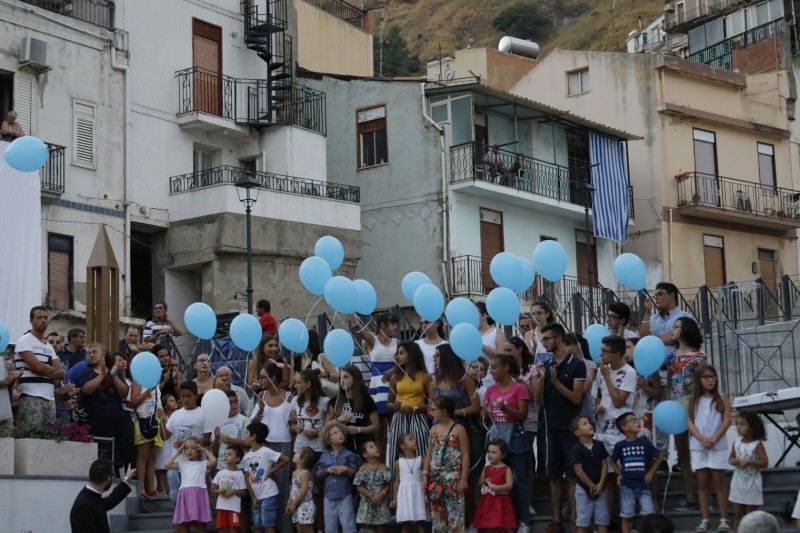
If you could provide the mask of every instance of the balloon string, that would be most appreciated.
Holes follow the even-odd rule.
[[[322,301],[323,297],[319,297],[314,303],[309,310],[304,323],[305,326],[308,327],[308,322],[313,311],[320,302]]]

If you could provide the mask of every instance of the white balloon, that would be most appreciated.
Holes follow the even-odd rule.
[[[230,409],[230,404],[227,396],[221,389],[212,389],[203,394],[201,406],[205,420],[215,427],[220,425],[227,420]]]

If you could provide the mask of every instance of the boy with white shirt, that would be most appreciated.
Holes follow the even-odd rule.
[[[238,467],[243,458],[244,453],[242,447],[234,444],[227,447],[224,452],[224,468],[217,472],[212,482],[212,491],[218,495],[216,506],[216,527],[222,533],[233,533],[240,530],[241,497],[247,494],[247,487],[244,474]]]
[[[212,446],[212,451],[218,457],[223,457],[224,453],[228,446],[234,445],[246,448],[244,441],[244,436],[245,430],[251,420],[248,417],[240,413],[238,396],[236,392],[232,390],[225,391],[229,401],[229,412],[228,419],[214,429],[214,436]]]
[[[279,519],[278,499],[279,489],[273,478],[274,473],[287,465],[289,461],[288,457],[263,445],[269,433],[267,426],[259,422],[252,422],[246,429],[244,441],[251,451],[246,454],[243,460],[245,467],[245,477],[253,506],[252,529],[253,533],[276,533]]]

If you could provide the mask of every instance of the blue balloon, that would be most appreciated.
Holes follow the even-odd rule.
[[[492,278],[499,286],[513,289],[521,284],[520,278],[521,276],[520,265],[515,255],[509,252],[500,252],[491,259],[490,266],[490,273]]]
[[[203,302],[195,302],[186,309],[184,315],[184,321],[187,328],[191,334],[200,339],[209,340],[214,337],[217,327],[217,321],[216,316],[212,308]]]
[[[317,240],[314,250],[316,256],[318,256],[326,261],[331,270],[335,270],[342,264],[344,257],[344,250],[340,241],[334,237],[327,235]]]
[[[486,304],[488,314],[497,322],[502,325],[512,325],[516,323],[520,314],[520,309],[519,300],[516,294],[509,288],[499,287],[492,290],[487,297]]]
[[[132,377],[141,387],[150,389],[156,386],[160,382],[162,369],[158,358],[150,352],[140,352],[134,356],[131,362],[130,369]]]
[[[427,283],[432,284],[431,279],[424,273],[414,271],[406,274],[401,281],[401,290],[406,299],[413,303],[413,300],[415,292],[419,286]]]
[[[299,353],[305,352],[308,346],[309,340],[309,333],[303,322],[295,318],[290,318],[281,322],[278,331],[279,342],[287,349],[292,352]]]
[[[334,329],[327,334],[324,341],[324,352],[326,357],[332,364],[338,368],[343,368],[349,364],[353,354],[354,346],[353,339],[348,331],[341,329]]]
[[[8,327],[4,324],[0,322],[0,353],[4,352],[10,342],[10,333]]]
[[[365,280],[361,279],[357,279],[352,282],[355,287],[356,295],[356,310],[359,314],[368,315],[374,311],[377,304],[377,294],[372,284]]]
[[[22,172],[33,172],[39,170],[46,162],[49,154],[47,146],[38,138],[31,136],[24,136],[16,139],[7,147],[4,157],[7,163],[16,170]]]
[[[457,325],[451,330],[449,340],[451,346],[456,355],[465,361],[470,362],[475,360],[481,355],[483,347],[481,334],[476,327],[468,323],[464,322]]]
[[[644,263],[636,254],[630,253],[624,253],[616,258],[613,267],[614,274],[620,283],[632,290],[639,291],[644,289],[646,285],[646,268]]]
[[[662,340],[656,336],[650,335],[639,340],[635,346],[633,358],[635,367],[638,373],[644,377],[649,377],[661,367],[666,357],[666,350]]]
[[[666,433],[675,435],[685,433],[688,429],[688,413],[686,408],[681,402],[673,400],[659,402],[653,410],[653,421],[658,429]]]
[[[429,283],[418,286],[414,294],[413,301],[415,309],[422,318],[427,321],[435,321],[440,319],[445,305],[443,296],[439,288]]]
[[[533,282],[535,277],[535,270],[533,264],[528,259],[520,257],[515,257],[518,264],[519,276],[515,285],[509,287],[518,294],[522,294],[529,289]]]
[[[599,364],[602,360],[601,348],[602,346],[602,338],[607,336],[610,334],[606,325],[598,324],[593,324],[586,328],[583,334],[589,345],[590,354],[593,360]]]
[[[546,240],[539,243],[535,248],[533,253],[532,262],[536,270],[548,281],[555,282],[561,279],[566,272],[567,266],[567,255],[563,247],[558,241],[552,240]]]
[[[356,289],[351,280],[342,276],[335,276],[330,279],[325,286],[324,294],[325,300],[331,308],[342,313],[354,313],[356,310]]]
[[[233,319],[230,325],[230,335],[235,345],[242,350],[249,352],[256,349],[262,337],[262,329],[258,318],[250,314],[240,314]]]
[[[477,308],[474,303],[467,298],[463,297],[459,297],[450,301],[447,305],[445,311],[445,315],[448,322],[452,327],[462,323],[470,324],[477,328],[479,325],[480,316]]]
[[[298,270],[300,280],[303,285],[308,291],[317,296],[323,296],[325,286],[332,276],[331,268],[325,260],[320,257],[313,256],[305,259],[301,264]]]

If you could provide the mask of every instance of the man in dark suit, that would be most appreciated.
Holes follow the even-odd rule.
[[[70,513],[70,521],[72,533],[109,533],[109,528],[107,512],[120,503],[131,490],[127,480],[137,471],[129,466],[124,480],[115,487],[109,496],[103,498],[102,494],[111,487],[114,470],[114,465],[106,459],[98,459],[92,463],[89,473],[89,482],[81,491],[76,498]]]

